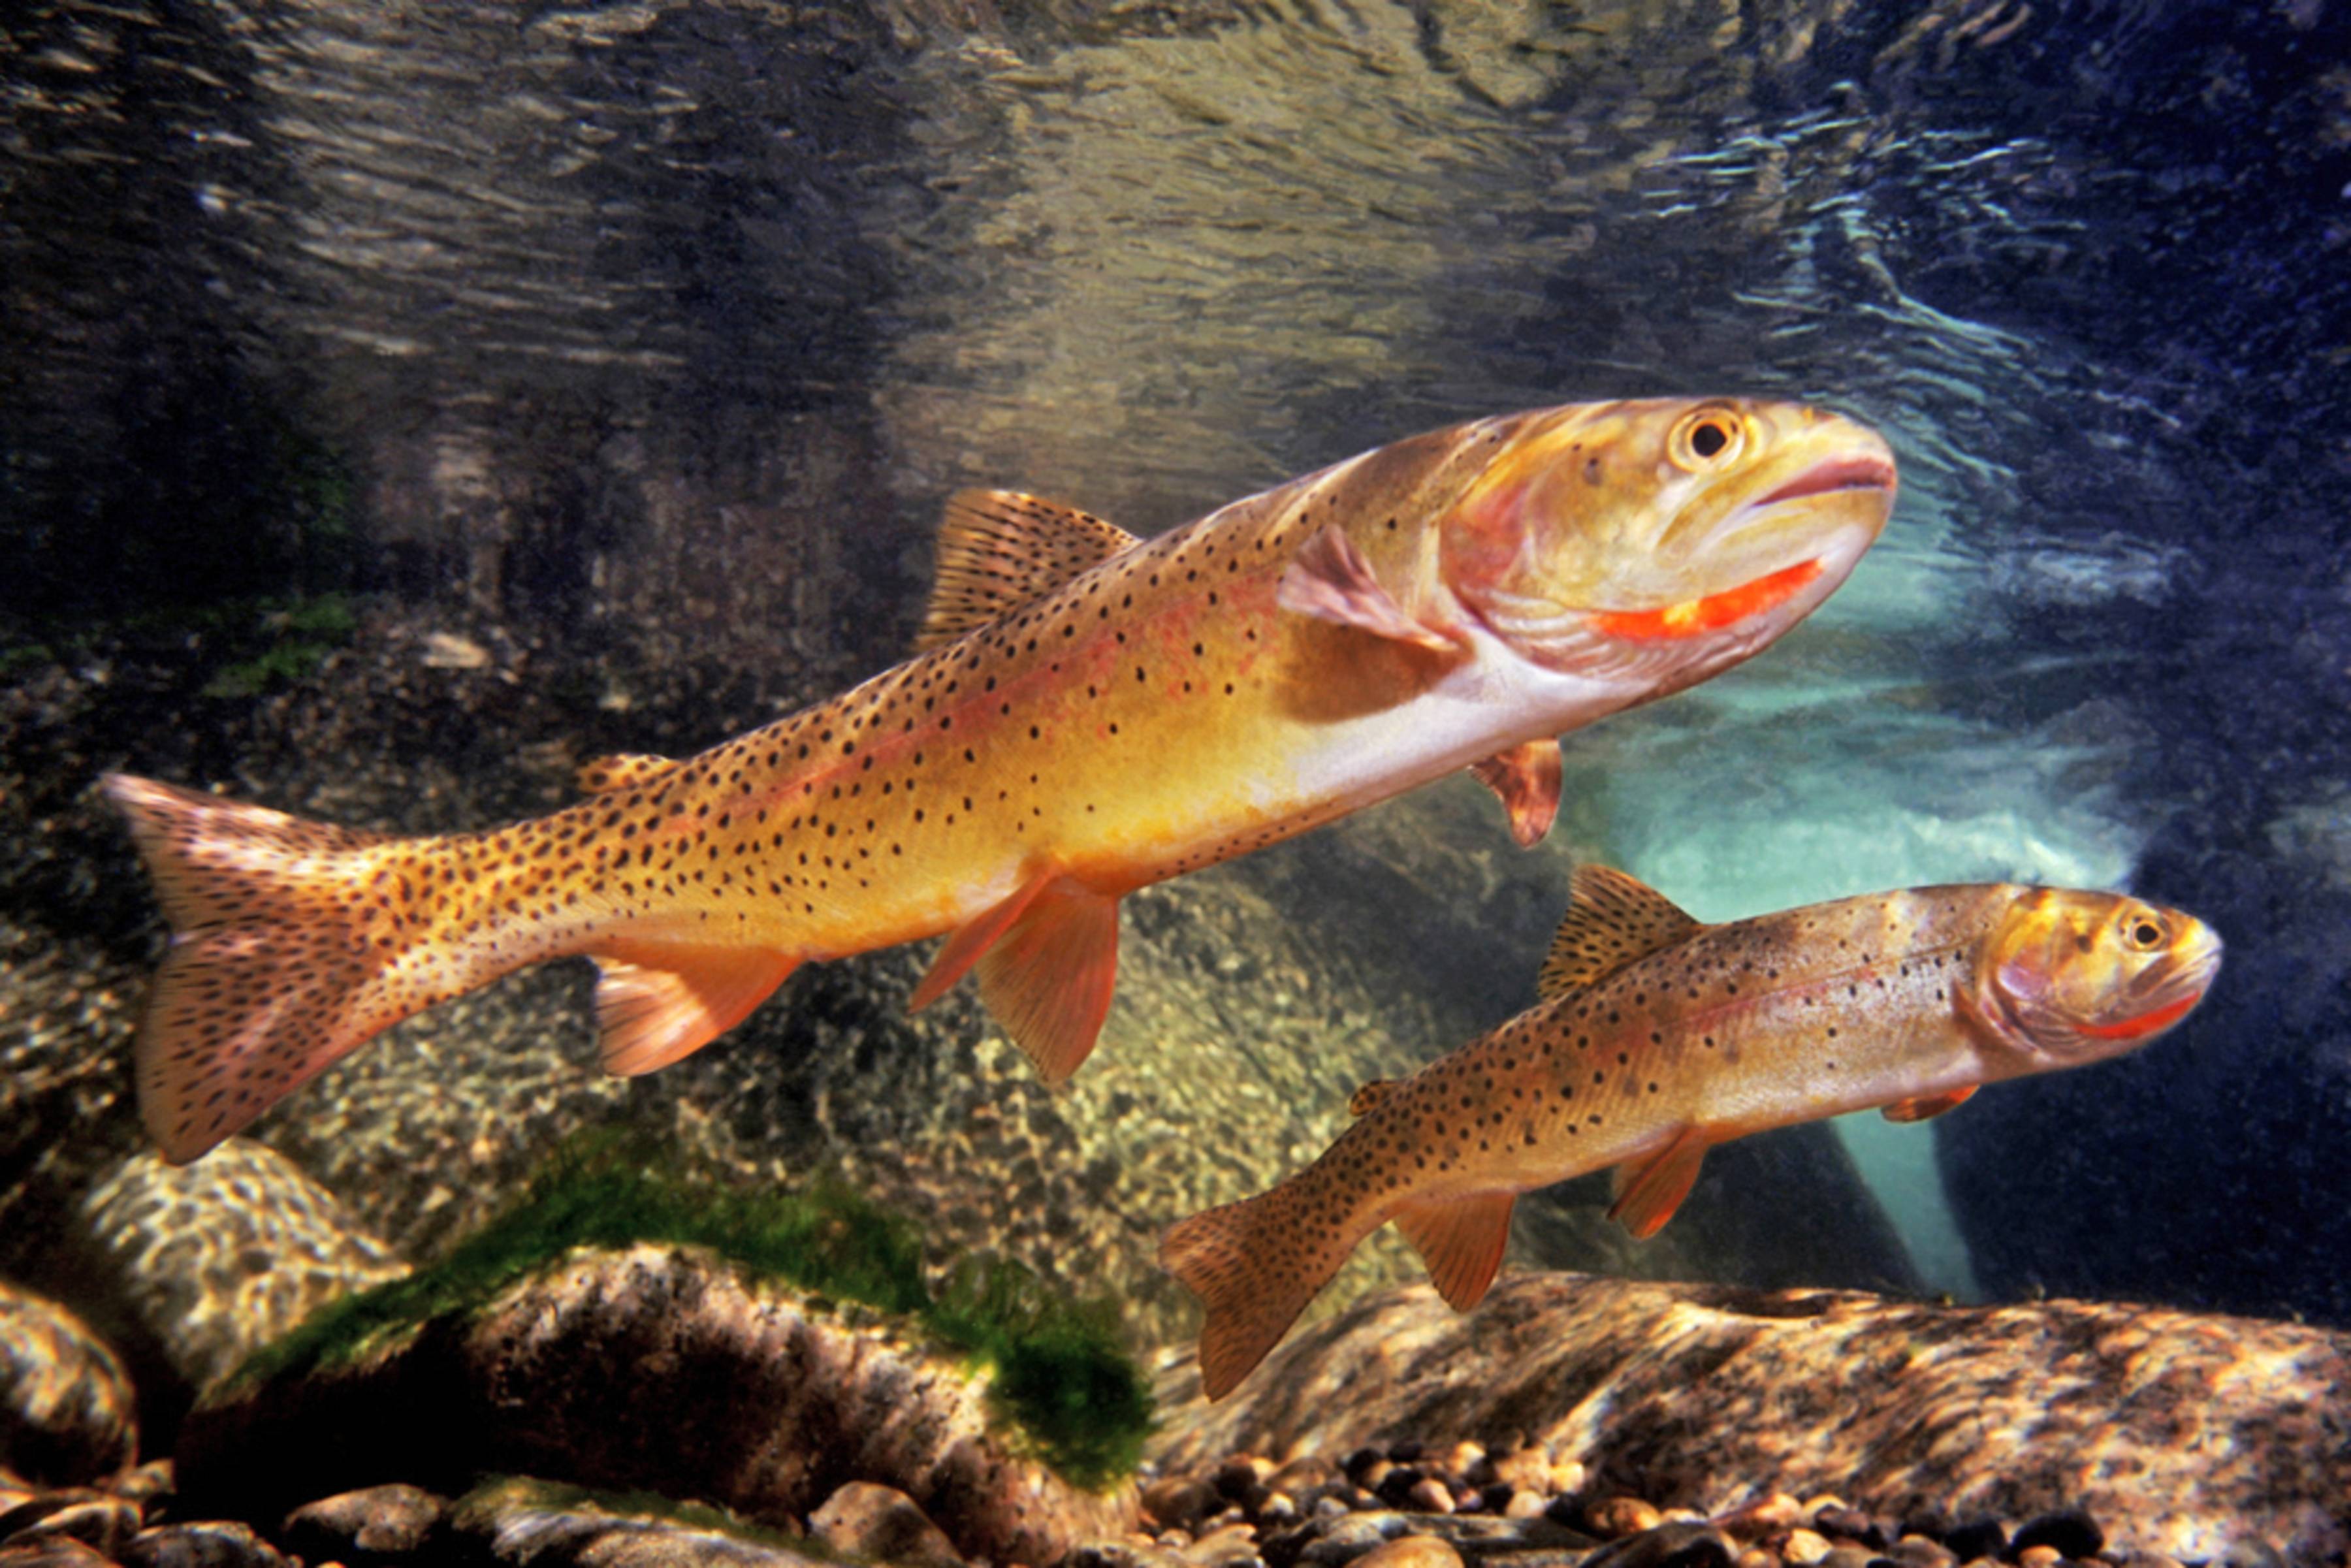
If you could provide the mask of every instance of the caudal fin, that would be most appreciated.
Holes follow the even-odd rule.
[[[129,822],[173,932],[170,951],[154,978],[134,1054],[142,1119],[166,1158],[177,1164],[194,1159],[381,1030],[451,992],[433,974],[398,974],[392,960],[410,945],[401,938],[402,896],[373,879],[399,880],[397,869],[369,865],[368,852],[395,841],[120,774],[107,778],[104,789]]]
[[[1334,1230],[1314,1210],[1322,1195],[1304,1178],[1311,1168],[1258,1197],[1203,1211],[1168,1229],[1158,1250],[1161,1263],[1200,1298],[1206,1310],[1197,1354],[1204,1391],[1212,1400],[1230,1392],[1272,1350],[1306,1306],[1336,1272],[1368,1228],[1356,1228],[1348,1216]]]

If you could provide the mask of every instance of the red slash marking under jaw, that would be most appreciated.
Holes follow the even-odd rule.
[[[2148,1012],[2106,1024],[2080,1026],[2080,1032],[2090,1037],[2106,1040],[2128,1040],[2157,1031],[2181,1018],[2200,1000],[2201,992],[2197,992]]]
[[[1593,612],[1586,618],[1593,629],[1623,640],[1672,640],[1721,629],[1778,605],[1820,577],[1824,570],[1817,559],[1804,561],[1725,591],[1648,612]]]

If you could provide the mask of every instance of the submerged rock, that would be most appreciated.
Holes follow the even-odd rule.
[[[789,1542],[701,1506],[664,1506],[656,1499],[603,1497],[519,1477],[489,1483],[456,1503],[450,1521],[455,1534],[477,1549],[478,1556],[499,1564],[593,1568],[817,1568],[829,1561],[823,1553],[796,1552]]]
[[[1425,1287],[1379,1296],[1291,1341],[1224,1406],[1205,1406],[1188,1361],[1170,1372],[1162,1404],[1172,1411],[1156,1458],[1165,1473],[1200,1469],[1234,1451],[1336,1453],[1377,1439],[1526,1441],[1588,1466],[1591,1495],[1632,1494],[1662,1505],[1721,1513],[1778,1490],[1804,1497],[1833,1491],[1855,1508],[1897,1520],[1937,1509],[1956,1517],[2089,1511],[2113,1547],[2194,1560],[2266,1551],[2297,1562],[2340,1561],[2351,1543],[2351,1453],[2343,1444],[2339,1391],[2351,1375],[2351,1333],[2120,1305],[2060,1301],[1998,1308],[1951,1308],[1841,1291],[1761,1291],[1539,1274],[1506,1278],[1476,1312],[1457,1315]]]
[[[278,1152],[246,1138],[231,1139],[192,1166],[173,1166],[151,1153],[127,1160],[84,1200],[83,1214],[98,1252],[114,1265],[120,1291],[136,1319],[158,1340],[174,1368],[194,1387],[205,1386],[333,1301],[404,1274],[409,1266],[359,1227],[345,1207]]]
[[[1017,1451],[1021,1442],[990,1420],[987,1375],[911,1339],[896,1319],[769,1284],[753,1284],[702,1250],[642,1245],[618,1252],[578,1251],[474,1310],[450,1309],[332,1359],[262,1382],[232,1381],[202,1402],[184,1427],[179,1456],[180,1490],[191,1507],[266,1522],[325,1494],[394,1480],[455,1492],[479,1473],[528,1473],[583,1485],[708,1500],[759,1522],[789,1527],[850,1481],[879,1481],[904,1492],[969,1556],[1038,1564],[1058,1560],[1077,1541],[1117,1534],[1135,1517],[1132,1489],[1100,1497],[1079,1490]]]
[[[62,1486],[87,1484],[122,1470],[135,1457],[139,1435],[133,1390],[115,1354],[67,1308],[0,1281],[0,1472],[12,1471],[33,1481]]]

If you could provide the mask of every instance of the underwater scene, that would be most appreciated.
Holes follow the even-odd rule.
[[[935,1568],[1826,1568],[2351,1563],[2351,4],[2312,0],[16,0],[0,38],[0,1565],[904,1563]]]

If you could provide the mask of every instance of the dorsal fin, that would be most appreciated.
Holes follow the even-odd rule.
[[[1547,999],[1572,988],[1595,984],[1639,958],[1683,942],[1704,926],[1655,890],[1625,873],[1588,862],[1573,873],[1571,907],[1560,926],[1536,982],[1539,994]]]
[[[1399,1080],[1382,1078],[1366,1081],[1354,1091],[1348,1103],[1348,1113],[1353,1117],[1361,1118],[1388,1096],[1397,1086]]]
[[[651,754],[621,753],[594,758],[580,766],[575,774],[575,785],[582,794],[596,795],[653,782],[679,766],[675,759]]]
[[[1026,494],[997,490],[967,490],[956,493],[946,504],[938,541],[935,585],[924,625],[915,641],[918,650],[938,646],[1054,591],[1092,567],[1135,546],[1140,540],[1100,517]]]

